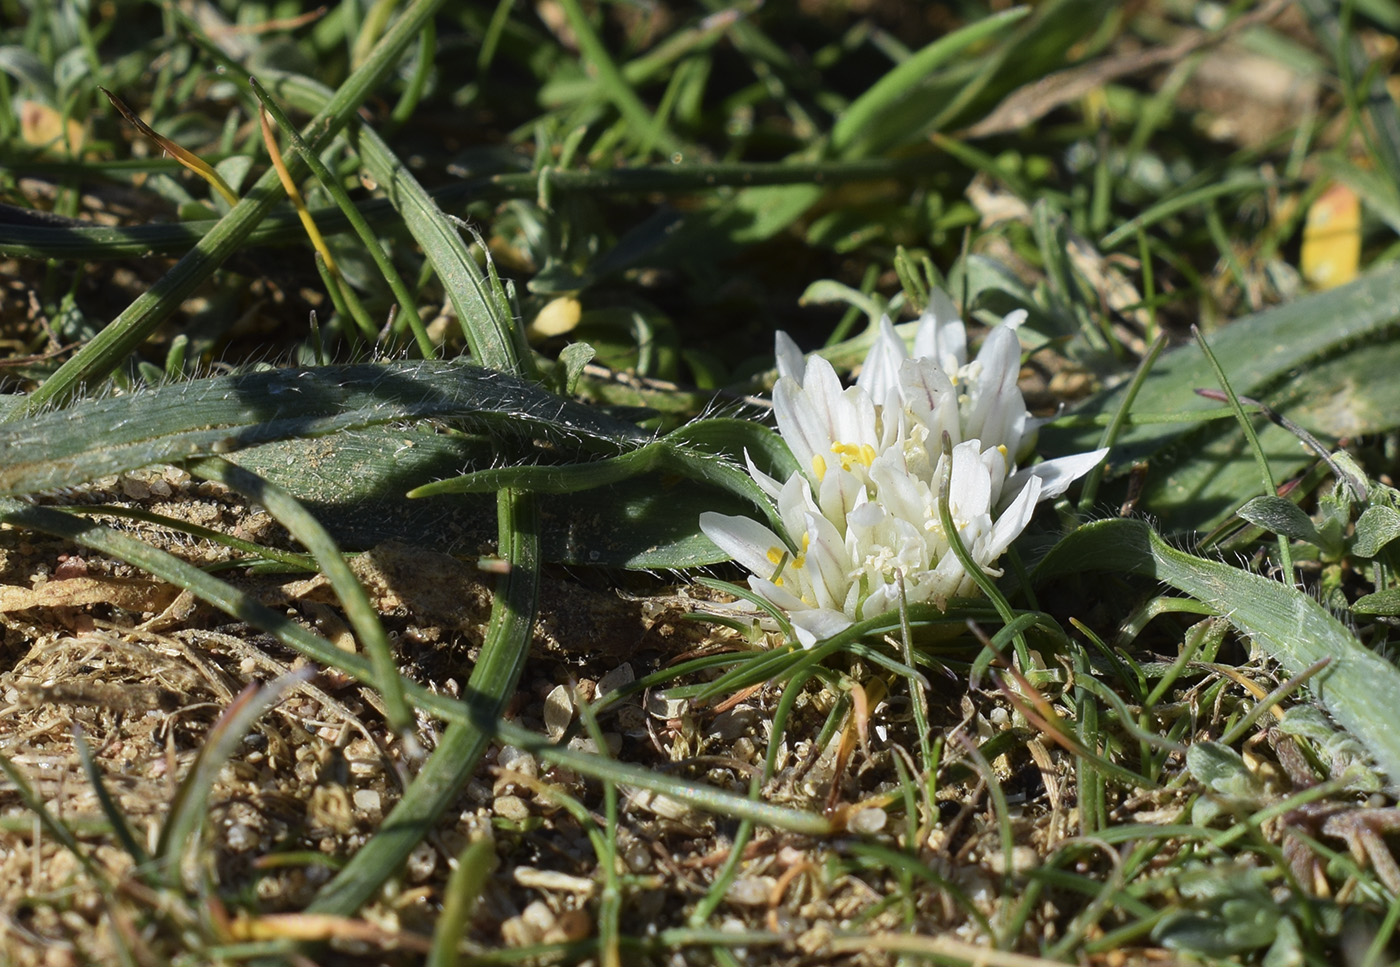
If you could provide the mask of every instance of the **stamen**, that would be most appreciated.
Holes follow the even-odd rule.
[[[850,470],[853,463],[858,462],[867,468],[871,466],[877,453],[871,444],[851,444],[836,442],[831,445],[831,451],[839,456],[844,470]]]

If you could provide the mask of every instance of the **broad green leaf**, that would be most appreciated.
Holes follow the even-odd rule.
[[[1369,507],[1362,513],[1355,526],[1355,539],[1351,550],[1356,554],[1365,558],[1373,558],[1388,544],[1400,536],[1400,512],[1384,504],[1376,504]]]
[[[71,486],[148,465],[220,453],[284,488],[309,508],[344,548],[363,549],[386,540],[417,540],[437,549],[472,552],[495,537],[494,495],[406,499],[407,492],[423,484],[499,464],[502,448],[527,444],[529,434],[554,440],[560,457],[581,460],[651,443],[653,436],[596,408],[561,398],[531,384],[464,363],[419,361],[267,371],[174,383],[117,397],[79,403],[26,420],[0,425],[0,493],[27,494]],[[752,515],[755,505],[689,479],[651,474],[601,489],[552,499],[542,510],[543,553],[549,561],[640,568],[683,568],[726,559],[695,527],[702,510]],[[774,433],[748,421],[717,421],[718,443],[705,441],[707,421],[690,426],[677,440],[740,458],[745,450],[767,471],[788,476],[792,459]],[[430,421],[456,420],[488,436],[449,435],[438,432]]]
[[[1355,613],[1360,614],[1392,617],[1400,614],[1400,588],[1390,588],[1362,596],[1353,603],[1351,609]]]
[[[1320,539],[1312,520],[1295,504],[1284,498],[1268,495],[1253,498],[1235,513],[1242,518],[1273,533],[1318,545]]]
[[[423,483],[460,475],[465,467],[489,468],[495,459],[488,442],[441,435],[429,427],[372,426],[314,440],[288,439],[241,451],[229,458],[296,494],[345,549],[367,549],[385,541],[405,541],[448,553],[476,554],[479,547],[496,540],[494,494],[456,494],[408,499],[405,493]],[[679,569],[723,562],[729,558],[698,531],[698,515],[706,510],[737,515],[754,515],[753,503],[673,475],[648,474],[594,490],[549,497],[540,508],[541,553],[545,560],[558,563],[644,569]]]
[[[189,381],[78,404],[0,426],[0,494],[23,494],[70,486],[153,463],[172,462],[200,455],[225,454],[280,438],[320,436],[340,430],[404,420],[463,419],[485,429],[488,423],[518,439],[522,428],[614,453],[619,443],[650,440],[646,433],[597,409],[559,397],[525,381],[464,363],[426,361],[273,370]]]
[[[1315,433],[1339,436],[1378,431],[1395,425],[1400,411],[1400,383],[1391,376],[1400,364],[1400,343],[1373,341],[1400,322],[1400,265],[1372,272],[1357,282],[1238,320],[1209,338],[1236,392],[1260,398]],[[1142,423],[1126,427],[1110,456],[1110,476],[1120,475],[1142,460],[1150,465],[1142,504],[1171,529],[1206,528],[1258,488],[1258,469],[1238,429],[1230,424]],[[1220,408],[1219,404],[1196,396],[1193,390],[1217,384],[1206,361],[1194,346],[1182,346],[1164,355],[1146,379],[1134,407],[1133,414],[1197,413]],[[1276,426],[1265,425],[1258,435],[1276,480],[1284,479],[1312,459],[1296,438]],[[1046,453],[1081,452],[1097,444],[1099,427],[1044,427],[1041,444]],[[1121,404],[1122,387],[1092,397],[1075,409],[1075,415],[1109,415]]]

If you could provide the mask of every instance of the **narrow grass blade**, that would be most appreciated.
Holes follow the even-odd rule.
[[[273,169],[277,174],[286,195],[293,205],[311,243],[324,262],[327,270],[335,277],[340,278],[340,270],[321,233],[309,211],[293,176],[287,167],[266,112],[262,112],[259,117],[261,132]]]
[[[194,474],[220,483],[260,504],[310,552],[331,584],[357,637],[367,652],[374,667],[377,686],[385,705],[385,714],[391,728],[407,741],[411,741],[412,713],[405,699],[391,643],[364,588],[323,526],[290,494],[253,473],[217,457],[188,462],[185,466]]]
[[[427,359],[435,358],[436,352],[423,323],[415,300],[377,238],[341,183],[309,147],[282,110],[255,79],[250,79],[251,88],[265,109],[287,135],[294,149],[312,171],[325,191],[333,198],[392,291],[405,321],[413,332],[421,355]],[[314,221],[314,216],[308,212],[305,217]]]
[[[707,483],[750,502],[765,513],[773,527],[781,531],[781,522],[771,501],[745,471],[725,457],[676,442],[696,435],[680,431],[618,456],[565,465],[525,465],[482,470],[462,476],[422,485],[410,492],[410,496],[421,497],[458,493],[490,493],[505,487],[515,487],[535,493],[560,494],[576,493],[624,481],[641,474],[658,471],[679,474],[691,479]]]
[[[140,871],[150,860],[150,856],[134,834],[125,816],[112,798],[81,729],[75,725],[73,731],[74,746],[82,768],[97,798],[99,806],[111,825],[114,834],[122,846],[131,857],[136,868]]]
[[[277,172],[267,171],[240,202],[203,237],[190,252],[38,388],[21,409],[29,415],[54,402],[66,400],[109,375],[232,253],[240,248],[261,218],[283,198]],[[306,128],[308,144],[314,151],[325,147],[348,121],[355,110],[394,66],[402,53],[441,4],[442,0],[414,0],[389,30],[362,67],[346,80]]]
[[[540,566],[538,529],[534,496],[506,489],[498,496],[499,555],[509,567],[498,581],[484,643],[464,692],[475,704],[476,718],[470,723],[453,722],[379,830],[319,893],[309,908],[310,912],[350,914],[368,901],[395,872],[456,797],[473,772],[517,686],[527,653],[538,603]]]
[[[620,71],[577,0],[560,0],[560,7],[577,40],[580,53],[591,70],[596,73],[600,88],[613,103],[630,129],[632,135],[639,143],[638,154],[645,156],[654,144],[668,153],[677,152],[679,145],[658,117],[654,117],[642,103]]]
[[[218,774],[260,716],[280,702],[286,693],[312,677],[313,669],[303,668],[283,676],[261,690],[250,685],[229,707],[211,729],[190,772],[180,784],[157,844],[156,857],[161,878],[171,885],[178,881],[181,863],[186,854],[198,841],[207,816],[206,805]]]
[[[834,162],[738,162],[684,165],[657,165],[615,169],[550,171],[550,189],[557,195],[693,194],[721,187],[805,185],[818,178],[827,186],[932,174],[941,165],[936,156],[920,155],[915,157]],[[19,258],[105,260],[155,255],[184,255],[215,227],[218,219],[192,220],[178,223],[107,227],[44,213],[34,216],[32,224],[0,223],[0,255]],[[429,195],[438,206],[451,209],[472,201],[494,202],[535,198],[540,182],[536,174],[502,173],[475,177],[430,190]],[[304,233],[296,212],[278,210],[269,212],[243,240],[249,246],[294,244]],[[315,82],[262,72],[279,94],[301,107],[324,105],[326,98],[308,90]],[[393,227],[401,221],[389,199],[371,199],[355,205],[371,229]],[[352,229],[351,220],[335,205],[310,208],[311,215],[327,236]]]
[[[1197,598],[1228,619],[1242,633],[1250,637],[1291,676],[1302,674],[1320,660],[1330,663],[1309,682],[1309,689],[1335,721],[1361,740],[1393,787],[1400,786],[1400,735],[1393,727],[1394,708],[1400,707],[1400,672],[1388,661],[1362,645],[1348,629],[1307,594],[1219,562],[1201,559],[1172,548],[1142,520],[1116,519],[1087,524],[1056,546],[1037,569],[1038,580],[1063,574],[1105,570],[1131,572],[1153,577]]]
[[[215,169],[196,155],[154,131],[143,121],[117,96],[105,88],[99,87],[101,91],[123,117],[145,137],[157,145],[162,151],[178,161],[181,165],[203,178],[232,206],[238,204],[238,196]]]
[[[1264,495],[1270,497],[1276,496],[1276,488],[1269,461],[1260,443],[1252,423],[1245,413],[1238,397],[1226,373],[1199,328],[1193,325],[1192,333],[1214,373],[1216,380],[1225,394],[1236,420],[1249,444],[1259,470]],[[1285,534],[1278,534],[1279,564],[1289,583],[1293,582],[1293,569],[1289,541]]]
[[[477,902],[490,874],[495,857],[493,840],[485,837],[474,840],[458,854],[456,867],[452,872],[446,889],[431,952],[426,967],[455,967],[459,963],[458,946],[466,928],[470,924]]]
[[[1030,13],[1030,7],[1020,6],[985,18],[951,33],[930,44],[891,70],[845,110],[831,130],[831,147],[837,155],[849,155],[861,137],[867,135],[882,113],[912,94],[931,72],[974,43],[991,36]]]

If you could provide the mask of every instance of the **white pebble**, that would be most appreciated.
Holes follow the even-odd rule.
[[[634,681],[635,675],[630,663],[625,662],[606,674],[598,681],[596,691],[599,696],[605,695]]]
[[[742,877],[735,880],[726,895],[728,901],[737,904],[747,906],[757,906],[767,904],[776,881],[772,877],[764,876]]]
[[[546,731],[552,739],[557,740],[562,737],[573,718],[573,703],[569,688],[563,685],[557,685],[546,697],[543,715]]]

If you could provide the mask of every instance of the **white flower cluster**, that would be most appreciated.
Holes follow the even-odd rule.
[[[951,549],[939,515],[940,486],[944,475],[943,433],[953,441],[948,505],[963,546],[986,573],[998,576],[994,564],[1029,522],[1037,502],[1057,496],[1104,458],[1105,450],[1045,461],[1017,471],[1016,463],[1033,444],[1034,426],[1019,388],[1020,348],[1015,332],[1025,313],[1013,313],[989,333],[976,358],[969,363],[965,328],[948,296],[936,292],[916,331],[912,359],[887,316],[853,386],[844,389],[831,364],[817,355],[805,360],[787,334],[777,334],[778,381],[772,394],[778,429],[802,470],[784,483],[749,465],[749,473],[776,504],[786,537],[749,518],[703,513],[699,523],[706,536],[751,572],[750,588],[788,614],[802,645],[809,647],[858,621],[898,607],[901,575],[906,601],[946,607],[949,598],[973,594],[976,585]]]

